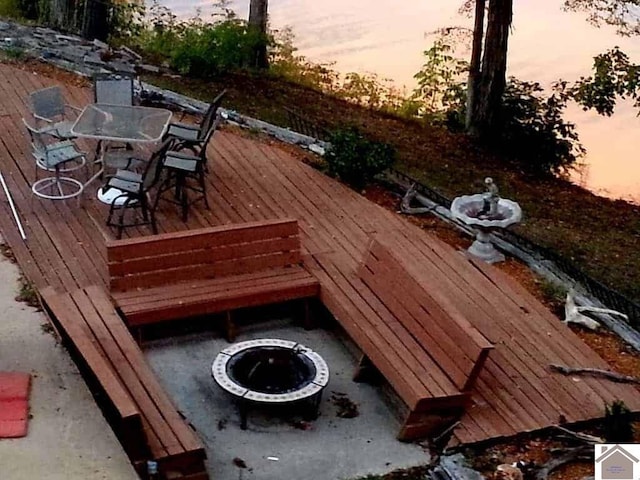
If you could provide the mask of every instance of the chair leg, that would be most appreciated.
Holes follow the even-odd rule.
[[[202,168],[199,172],[198,176],[198,180],[201,188],[205,206],[210,211],[210,207],[206,193],[206,187],[205,172]]]
[[[150,223],[153,234],[157,234],[158,233],[154,209],[151,208],[149,202],[149,198],[147,193],[143,193],[141,200],[141,204],[143,211],[143,221]]]

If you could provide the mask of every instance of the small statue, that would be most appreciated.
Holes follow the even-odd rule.
[[[498,192],[498,188],[491,177],[486,177],[484,181],[486,189],[486,191],[483,195],[483,207],[479,215],[491,218],[496,216],[498,212],[498,203],[500,199]]]

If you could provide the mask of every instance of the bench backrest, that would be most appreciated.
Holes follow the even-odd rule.
[[[410,266],[390,249],[377,240],[373,240],[359,270],[359,276],[391,314],[404,326],[440,367],[455,385],[463,392],[471,389],[493,345],[472,325],[460,313],[447,310],[428,292],[426,285],[422,285],[412,274]]]
[[[287,219],[253,222],[198,229],[138,238],[111,241],[107,243],[108,268],[111,290],[118,291],[145,288],[186,281],[208,279],[231,275],[251,273],[266,269],[291,266],[301,263],[299,228],[296,220]]]

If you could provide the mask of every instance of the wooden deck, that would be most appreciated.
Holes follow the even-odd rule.
[[[211,211],[192,206],[188,223],[183,223],[175,206],[161,202],[158,217],[159,230],[164,232],[265,219],[292,217],[299,221],[306,264],[321,282],[321,299],[349,333],[350,323],[344,311],[356,311],[375,319],[375,307],[369,304],[371,293],[355,273],[372,236],[379,235],[393,239],[399,255],[409,255],[421,270],[425,287],[444,308],[463,315],[496,346],[481,372],[473,394],[473,404],[456,429],[453,442],[471,443],[539,429],[558,423],[563,416],[570,423],[602,416],[605,402],[621,399],[634,411],[640,411],[640,396],[634,387],[586,377],[575,379],[551,372],[547,366],[552,363],[607,369],[606,363],[524,289],[499,270],[470,259],[391,212],[371,203],[361,196],[293,158],[283,150],[224,131],[218,132],[208,153],[209,163],[208,186]],[[75,201],[57,202],[32,199],[29,185],[35,174],[27,139],[19,119],[28,115],[25,100],[29,92],[56,82],[6,65],[0,65],[0,169],[13,195],[27,234],[27,243],[21,240],[6,201],[0,202],[0,229],[26,275],[41,289],[48,286],[67,291],[93,284],[106,286],[107,276],[105,241],[114,235],[105,225],[107,207],[94,200],[95,183],[79,208]],[[68,102],[82,107],[92,99],[89,91],[65,86]],[[125,232],[131,236],[150,235],[147,226]],[[371,328],[388,329],[372,320]]]

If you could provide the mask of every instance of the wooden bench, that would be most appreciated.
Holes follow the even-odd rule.
[[[140,348],[115,310],[107,294],[102,288],[92,286],[74,292],[57,294],[51,287],[41,291],[44,306],[77,360],[82,371],[89,376],[89,384],[97,388],[97,399],[136,469],[143,476],[146,471],[146,462],[153,459],[157,462],[162,478],[197,480],[207,480],[204,446],[194,431],[186,422],[166,394],[146,361]]]
[[[193,230],[107,242],[108,266],[112,296],[130,327],[138,327],[149,324],[223,312],[227,312],[227,337],[232,341],[236,333],[229,313],[234,309],[259,306],[299,299],[307,299],[318,295],[319,283],[301,264],[300,242],[297,220],[262,221]]]
[[[390,245],[386,246],[374,238],[357,274],[379,301],[379,313],[387,318],[389,313],[393,318],[390,322],[400,342],[396,348],[400,348],[386,357],[363,349],[365,366],[371,364],[382,373],[391,368],[390,362],[394,355],[413,356],[421,369],[414,367],[412,372],[419,381],[415,382],[408,393],[396,390],[408,407],[409,413],[399,435],[400,439],[411,439],[430,434],[438,428],[439,419],[449,422],[462,414],[470,399],[470,393],[493,345],[454,308],[447,308],[441,303],[443,299],[435,298],[430,294],[427,285],[416,268],[393,253]]]

